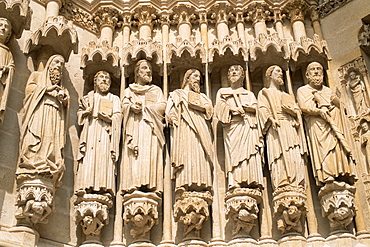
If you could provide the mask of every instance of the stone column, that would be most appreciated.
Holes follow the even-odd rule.
[[[218,40],[223,40],[225,37],[229,35],[228,18],[229,13],[230,9],[230,5],[226,3],[218,3],[213,6],[212,11],[213,11],[212,16],[216,21],[216,25],[217,35]]]
[[[162,13],[161,19],[162,31],[162,38],[163,52],[164,56],[163,57],[164,61],[163,74],[163,87],[164,95],[167,99],[169,91],[168,86],[168,80],[167,61],[167,46],[169,38],[169,26],[170,28],[169,21],[169,14],[166,10],[166,12]]]
[[[267,35],[267,29],[265,21],[270,19],[270,13],[271,13],[267,4],[265,3],[254,3],[249,7],[248,12],[247,20],[252,21],[255,33],[255,37],[258,39],[261,34],[266,35]]]
[[[100,40],[101,44],[105,43],[109,46],[107,47],[112,47],[113,41],[113,35],[115,27],[117,26],[119,13],[116,9],[105,7],[102,8],[101,8],[94,14],[94,19],[98,24],[100,28],[101,35]]]
[[[307,9],[307,7],[306,3],[302,0],[294,0],[287,6],[289,10],[289,14],[291,21],[291,25],[293,30],[294,38],[295,41],[299,42],[301,37],[305,37],[307,36],[305,28],[304,19],[305,14]]]
[[[313,27],[315,34],[316,34],[321,38],[319,39],[323,39],[322,31],[321,28],[319,15],[316,9],[316,7],[312,7],[311,12],[310,19],[311,17],[311,23]]]
[[[207,13],[205,9],[201,9],[199,12],[199,20],[200,24],[201,38],[202,41],[205,45],[205,49],[207,53],[208,51],[208,30],[207,17]]]
[[[130,41],[130,28],[131,14],[128,12],[127,12],[123,14],[123,46],[126,46]]]
[[[243,10],[242,8],[238,8],[236,14],[236,21],[238,36],[244,44],[246,44],[245,31],[244,19],[243,14]]]
[[[46,2],[46,6],[45,21],[50,17],[55,17],[59,15],[59,9],[61,8],[62,4],[62,0],[47,0]]]
[[[275,28],[280,38],[284,39],[283,22],[283,18],[286,16],[283,14],[281,14],[281,10],[279,9],[275,9],[274,12],[274,16]]]
[[[190,40],[192,24],[191,23],[191,18],[194,18],[194,14],[195,9],[192,5],[188,4],[180,4],[176,6],[175,6],[173,10],[176,13],[174,19],[178,21],[178,27],[177,25],[178,30],[178,34],[182,39],[183,40]]]
[[[139,39],[145,39],[151,38],[152,34],[152,22],[156,17],[156,10],[151,6],[140,6],[135,9],[135,12],[134,17],[139,20]]]

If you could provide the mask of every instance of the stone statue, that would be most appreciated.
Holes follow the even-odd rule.
[[[261,188],[263,183],[261,149],[263,145],[256,117],[257,101],[253,93],[243,88],[242,85],[244,78],[244,73],[243,68],[239,65],[234,65],[229,67],[228,76],[228,80],[231,86],[227,88],[221,88],[218,92],[216,97],[215,114],[223,126],[223,131],[225,151],[225,164],[228,175],[229,190],[236,187],[257,187]]]
[[[345,139],[343,132],[343,128],[340,110],[340,101],[333,90],[323,85],[324,80],[323,73],[323,66],[317,62],[313,62],[308,65],[306,73],[308,84],[299,88],[297,94],[298,103],[304,115],[307,131],[314,175],[318,185],[336,180],[344,181],[352,185],[356,180],[354,172],[353,161],[351,155],[351,150],[348,143]]]
[[[189,69],[185,74],[181,88],[174,91],[170,94],[167,105],[166,112],[167,121],[170,125],[172,129],[171,155],[171,160],[176,180],[176,190],[197,191],[209,190],[212,185],[212,163],[213,151],[211,129],[209,125],[209,120],[211,120],[213,112],[212,102],[206,95],[200,92],[200,72],[195,69]]]
[[[119,151],[120,134],[122,117],[121,110],[121,103],[119,97],[109,92],[111,81],[109,73],[105,71],[98,71],[94,77],[94,90],[90,92],[80,100],[80,107],[78,111],[78,124],[84,126],[80,138],[80,154],[76,180],[76,190],[85,193],[107,192],[114,196],[115,190],[115,177],[116,163],[118,159]]]
[[[6,106],[12,80],[15,68],[12,54],[6,44],[9,40],[11,36],[12,32],[12,26],[10,22],[5,18],[0,18],[0,125],[3,123]]]
[[[121,169],[121,187],[123,191],[132,192],[141,188],[145,191],[154,191],[163,192],[163,147],[165,143],[165,139],[163,131],[164,125],[164,115],[166,104],[162,91],[158,86],[151,84],[152,80],[152,68],[150,63],[146,60],[141,60],[136,63],[135,72],[135,83],[130,84],[129,87],[124,90],[122,102],[123,114],[123,147]]]
[[[27,83],[25,93],[26,94],[24,102],[22,122],[20,137],[20,147],[19,162],[16,174],[18,176],[26,174],[31,176],[44,175],[51,177],[55,185],[59,188],[61,178],[65,169],[63,152],[64,148],[67,123],[69,100],[69,95],[67,90],[61,86],[62,72],[64,65],[64,58],[60,55],[52,55],[47,62],[44,70],[40,72],[36,71],[31,74]]]
[[[303,156],[306,152],[304,144],[304,134],[300,122],[301,113],[292,96],[282,91],[280,88],[284,83],[282,69],[275,65],[268,68],[266,72],[266,87],[261,90],[258,95],[259,118],[263,134],[266,135],[267,155],[269,168],[272,176],[272,183],[274,189],[288,185],[296,187],[300,185],[304,185],[305,172]]]
[[[362,136],[361,134],[361,144],[363,148],[366,160],[366,167],[368,173],[370,170],[370,125],[369,121],[365,119],[362,119],[360,122]]]
[[[354,105],[357,116],[360,116],[369,113],[369,103],[367,102],[366,93],[366,89],[364,81],[361,79],[361,75],[359,74],[355,71],[351,71],[350,73],[349,71],[349,80],[348,85],[350,90],[352,94]]]

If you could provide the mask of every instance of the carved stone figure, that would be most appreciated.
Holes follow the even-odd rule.
[[[280,88],[284,83],[282,69],[275,65],[268,68],[266,72],[266,87],[259,92],[258,98],[259,116],[262,130],[266,137],[268,164],[271,172],[273,185],[274,189],[288,185],[297,187],[304,185],[305,172],[303,155],[305,154],[304,135],[302,127],[300,123],[300,111],[292,96],[282,91]]]
[[[359,74],[355,71],[351,71],[350,73],[349,71],[349,78],[348,85],[350,90],[352,94],[354,104],[357,116],[361,116],[365,114],[369,113],[369,104],[366,97],[366,89],[364,81],[361,79],[361,75]]]
[[[210,189],[212,182],[212,177],[211,172],[213,152],[211,130],[208,122],[211,118],[213,114],[213,109],[211,100],[204,94],[200,92],[200,72],[195,69],[189,69],[185,74],[181,88],[174,91],[170,94],[167,105],[166,112],[167,121],[170,125],[172,130],[171,155],[171,160],[176,181],[176,190],[199,191]]]
[[[123,147],[121,169],[121,187],[123,191],[130,192],[141,189],[148,191],[154,191],[163,192],[163,147],[165,140],[163,131],[164,123],[164,115],[166,104],[162,90],[157,86],[151,84],[152,78],[152,71],[151,64],[146,60],[141,60],[137,62],[135,69],[135,83],[130,84],[124,91],[122,103],[123,113]]]
[[[121,103],[119,97],[109,92],[111,82],[109,73],[104,71],[98,71],[94,78],[94,90],[90,92],[80,100],[80,107],[78,111],[78,124],[83,126],[80,138],[80,148],[79,166],[77,171],[76,184],[76,190],[85,193],[90,193],[107,192],[114,195],[115,191],[115,176],[116,164],[119,154],[119,145],[122,116],[121,111]]]
[[[350,147],[344,136],[342,121],[340,113],[340,103],[333,90],[323,85],[323,68],[321,64],[314,62],[308,65],[306,75],[309,84],[299,88],[297,94],[298,103],[304,115],[308,136],[314,175],[318,185],[336,180],[344,181],[352,185],[356,181]]]
[[[39,72],[33,72],[30,76],[26,87],[24,104],[21,130],[19,162],[16,174],[18,177],[26,174],[30,176],[43,175],[51,177],[54,183],[58,188],[61,184],[61,178],[65,169],[63,152],[64,148],[67,122],[69,99],[69,95],[67,90],[61,86],[62,71],[64,64],[64,58],[59,55],[54,55],[49,58],[43,71]]]
[[[362,132],[361,139],[361,144],[364,151],[365,156],[366,160],[366,167],[368,173],[370,170],[370,125],[369,121],[365,120],[367,119],[362,119],[360,122],[361,130],[362,128],[361,134]]]
[[[244,73],[243,68],[239,65],[234,65],[229,68],[228,75],[228,80],[231,86],[227,88],[221,88],[218,92],[216,97],[215,114],[219,120],[223,125],[223,131],[225,151],[225,162],[228,178],[229,189],[237,187],[252,187],[261,188],[263,183],[261,149],[263,145],[261,139],[261,135],[256,117],[257,101],[253,93],[243,88],[242,85],[244,78]]]
[[[6,44],[9,40],[11,36],[12,32],[12,26],[10,22],[5,18],[0,18],[0,125],[3,123],[6,106],[12,80],[15,68],[12,54]]]

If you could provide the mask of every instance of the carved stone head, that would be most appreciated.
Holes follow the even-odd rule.
[[[140,85],[146,85],[151,83],[152,81],[152,67],[150,62],[144,59],[143,60],[139,60],[136,64],[135,69],[135,82]]]
[[[0,43],[5,44],[8,42],[11,36],[12,32],[12,26],[10,22],[5,18],[0,18]]]
[[[50,79],[53,85],[55,85],[59,84],[62,78],[62,72],[65,62],[63,56],[59,55],[55,55],[50,58],[51,60],[48,68],[49,72]]]
[[[276,85],[279,86],[284,84],[283,76],[283,72],[281,68],[277,65],[272,65],[266,70],[265,77],[266,75],[265,87],[268,88],[271,86],[271,82],[272,83]]]
[[[320,89],[322,87],[324,79],[324,74],[323,67],[320,63],[316,62],[312,62],[307,66],[306,73],[306,77],[310,86],[316,89]]]
[[[184,76],[182,86],[181,88],[184,89],[188,89],[197,93],[200,93],[200,78],[201,74],[200,74],[199,70],[195,69],[191,69],[187,70]]]
[[[229,67],[228,74],[228,81],[230,82],[230,86],[234,87],[232,86],[234,85],[238,87],[242,86],[242,83],[244,79],[245,75],[244,76],[244,71],[242,67],[243,66],[237,65],[233,65]]]
[[[94,88],[95,92],[99,92],[104,94],[108,93],[111,85],[111,80],[110,75],[108,72],[104,71],[100,71],[96,73],[94,77]]]

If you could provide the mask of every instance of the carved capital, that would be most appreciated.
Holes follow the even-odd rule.
[[[169,15],[168,11],[163,11],[160,16],[160,21],[161,25],[169,25],[170,23],[170,13]]]
[[[75,211],[76,223],[82,226],[82,230],[86,237],[86,241],[83,243],[90,243],[101,244],[100,239],[100,234],[103,227],[109,223],[109,210],[113,204],[111,196],[108,194],[104,195],[96,194],[85,194],[78,196],[75,202]]]
[[[311,10],[310,14],[310,18],[312,22],[319,21],[320,21],[320,18],[319,13],[316,7],[312,7]]]
[[[223,2],[221,3],[217,3],[212,6],[211,11],[211,18],[216,24],[221,23],[225,23],[227,24],[229,20],[232,16],[232,10],[233,8],[227,3]]]
[[[273,12],[274,16],[274,20],[275,24],[277,22],[283,22],[283,19],[286,18],[286,14],[284,14],[282,13],[282,9],[275,9]]]
[[[325,186],[321,188],[318,194],[322,207],[322,216],[328,218],[330,227],[332,232],[339,231],[346,231],[349,225],[352,221],[355,214],[356,208],[354,199],[356,188],[344,182],[332,181],[334,182],[325,184]]]
[[[202,9],[198,11],[199,21],[200,24],[204,23],[206,24],[208,23],[207,12],[205,9]]]
[[[232,233],[234,238],[248,237],[250,232],[252,228],[256,225],[255,222],[258,217],[258,211],[259,213],[258,204],[262,199],[262,194],[259,189],[237,188],[232,191],[227,193],[225,198],[226,202],[226,214],[227,218],[233,220],[233,228]]]
[[[155,8],[151,6],[145,5],[142,6],[138,6],[133,12],[133,16],[138,22],[139,27],[142,25],[147,25],[151,26],[153,23],[151,22],[157,18],[157,12]]]
[[[94,16],[88,12],[78,7],[72,2],[68,2],[61,8],[60,13],[64,16],[69,20],[73,21],[76,24],[94,33],[99,33],[99,29],[97,24],[94,20]]]
[[[174,21],[180,25],[183,24],[187,24],[191,25],[191,22],[195,19],[195,15],[194,13],[195,11],[195,7],[190,4],[177,4],[173,9],[174,14],[173,17]]]
[[[235,12],[235,19],[236,23],[244,23],[244,9],[240,8],[237,8]]]
[[[304,18],[308,9],[308,7],[307,3],[303,0],[293,0],[287,4],[286,8],[289,13],[289,18],[291,19],[291,23],[292,23],[296,21],[304,21]]]
[[[17,201],[16,203],[17,209],[15,217],[16,217],[18,226],[27,226],[32,228],[38,223],[47,223],[47,217],[54,209],[53,197],[56,190],[51,179],[39,176],[31,177],[27,178],[23,176],[21,177],[17,177]]]
[[[135,239],[135,242],[150,242],[150,231],[153,226],[158,223],[158,208],[161,203],[161,198],[155,193],[148,193],[137,191],[133,192],[135,193],[125,195],[123,205],[125,210],[123,216],[125,224],[132,222],[133,227],[130,231],[130,235]]]
[[[98,25],[100,28],[100,29],[106,26],[110,26],[113,30],[118,24],[120,14],[118,10],[113,8],[107,7],[102,7],[97,10],[97,11],[93,16],[94,20]]]
[[[174,207],[174,216],[176,222],[181,221],[184,225],[184,231],[183,236],[186,238],[193,238],[200,239],[200,231],[203,227],[203,223],[208,219],[209,215],[209,207],[211,204],[213,199],[210,192],[197,192],[185,191],[176,196],[176,201]]]
[[[253,3],[250,5],[248,7],[247,11],[248,11],[246,20],[254,22],[252,23],[254,24],[258,22],[263,22],[268,21],[272,19],[271,15],[270,17],[271,12],[268,5],[266,3],[258,2],[257,3]]]

